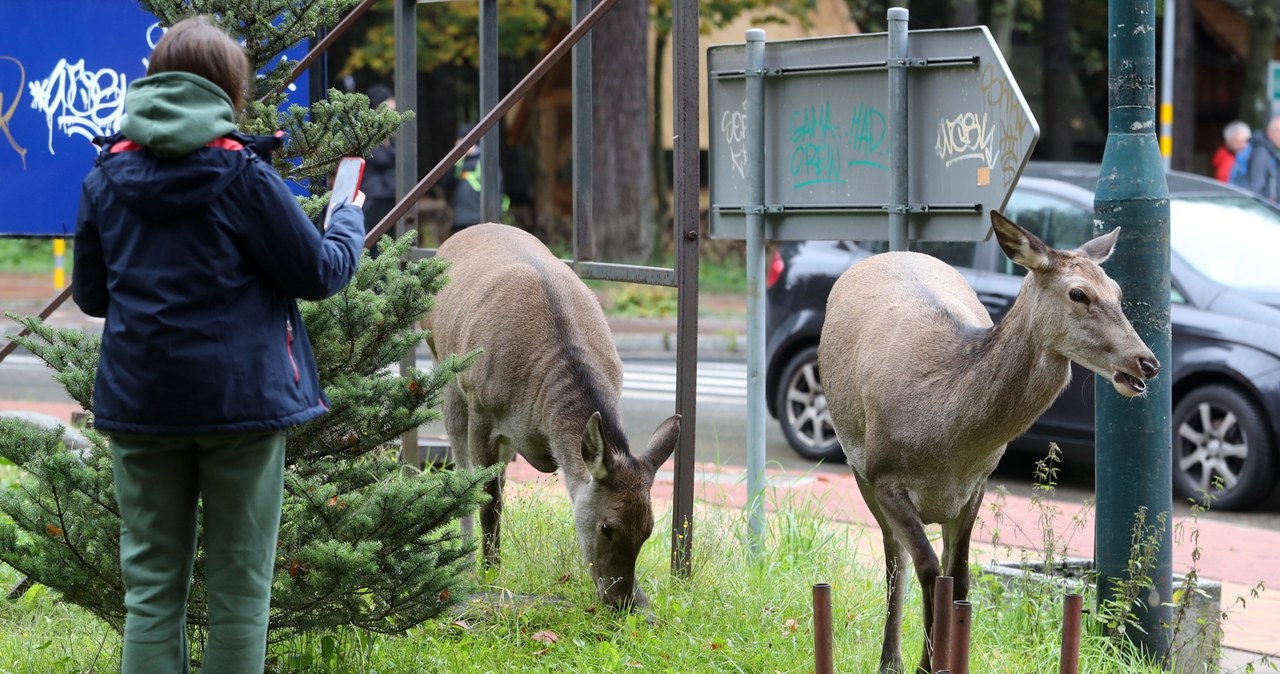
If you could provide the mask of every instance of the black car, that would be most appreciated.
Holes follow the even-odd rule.
[[[1166,363],[1161,377],[1172,377],[1174,489],[1183,498],[1212,492],[1214,508],[1245,509],[1270,494],[1277,479],[1277,425],[1280,409],[1280,209],[1238,189],[1198,175],[1170,171],[1172,363]],[[840,274],[855,262],[887,248],[883,242],[813,241],[785,243],[773,254],[767,276],[767,405],[793,448],[805,458],[843,461],[821,386],[816,353],[829,291]],[[1056,248],[1073,248],[1093,237],[1093,201],[1100,170],[1097,164],[1029,163],[1004,213]],[[1008,260],[993,238],[982,242],[912,242],[912,249],[937,256],[960,270],[998,322],[1017,296],[1025,270]],[[1048,441],[1057,442],[1068,455],[1093,457],[1095,376],[1075,364],[1072,383],[1049,410],[1011,447],[1044,450]]]

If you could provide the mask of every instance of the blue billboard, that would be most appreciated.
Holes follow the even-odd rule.
[[[33,2],[4,0],[0,5],[0,171],[0,236],[73,236],[81,182],[92,167],[98,151],[91,138],[118,132],[127,85],[146,74],[147,58],[164,31],[156,17],[142,10],[134,0],[44,0]],[[305,77],[294,84],[289,103],[308,105]],[[288,57],[299,58],[306,50],[299,46]]]

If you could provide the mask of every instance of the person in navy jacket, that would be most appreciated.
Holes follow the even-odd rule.
[[[73,297],[85,314],[106,318],[93,395],[94,425],[111,439],[115,487],[122,520],[120,550],[126,609],[122,672],[189,672],[185,609],[196,550],[197,502],[202,501],[209,626],[202,673],[262,671],[283,490],[286,429],[323,415],[328,404],[295,299],[319,300],[341,291],[353,276],[363,243],[363,194],[336,209],[324,233],[309,220],[278,173],[234,132],[251,73],[245,50],[204,16],[175,23],[155,47],[145,76],[129,86],[120,136],[103,149],[83,184],[74,248]]]

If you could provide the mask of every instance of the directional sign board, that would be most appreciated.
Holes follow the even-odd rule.
[[[0,27],[6,30],[0,45],[0,210],[0,236],[29,236],[66,237],[74,233],[81,184],[99,153],[91,138],[117,132],[124,112],[124,95],[130,83],[145,75],[148,55],[165,31],[155,16],[143,11],[135,0],[42,0],[35,2],[0,0]],[[289,102],[307,106],[309,99],[305,75],[290,88]],[[287,58],[295,60],[306,52],[305,44],[287,51]]]
[[[889,116],[887,63],[888,34],[875,34],[770,42],[765,43],[765,237],[774,240],[887,239],[890,186]],[[1003,208],[1039,137],[1039,127],[986,27],[909,31],[907,91],[909,238],[921,240],[979,240],[990,232],[988,210]],[[747,204],[745,44],[715,46],[708,50],[711,236],[744,239]]]

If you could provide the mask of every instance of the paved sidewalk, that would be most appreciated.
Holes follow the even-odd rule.
[[[1280,541],[1280,532],[1244,527],[1203,518],[1196,524],[1202,556],[1198,566],[1201,577],[1222,582],[1222,608],[1230,610],[1224,622],[1226,652],[1222,672],[1243,671],[1247,663],[1257,663],[1262,654],[1280,659]],[[800,503],[822,508],[832,521],[874,529],[875,524],[849,473],[807,473],[770,471],[767,504]],[[703,305],[728,317],[702,319],[699,323],[699,355],[738,357],[745,342],[738,298],[714,298]],[[675,350],[674,322],[660,319],[610,319],[620,351],[630,355],[669,354]],[[743,468],[698,464],[695,493],[701,502],[717,507],[742,508],[747,500]],[[998,509],[1005,519],[999,526],[1003,545],[1035,549],[1040,543],[1041,513],[1027,498],[1008,495]],[[34,314],[43,309],[56,293],[47,279],[0,273],[0,310]],[[1072,502],[1048,501],[1059,512],[1055,520],[1058,540],[1067,541],[1072,556],[1093,557],[1093,513]],[[990,495],[974,534],[974,562],[996,561],[997,551],[991,546],[992,514],[997,496]],[[100,330],[102,321],[82,315],[70,300],[51,315],[48,322],[58,326]],[[68,422],[78,406],[62,403],[0,401],[0,410],[36,410]],[[537,483],[564,494],[557,477],[539,474],[519,459],[508,471],[512,482]],[[674,485],[669,463],[654,485],[655,498],[669,505]],[[1185,572],[1191,557],[1190,541],[1175,542],[1173,557],[1176,572]],[[878,535],[869,535],[868,563],[883,563]],[[0,336],[15,332],[15,324],[0,316]],[[1260,582],[1266,589],[1256,598],[1251,593]],[[1072,522],[1078,516],[1085,522],[1078,532]]]

